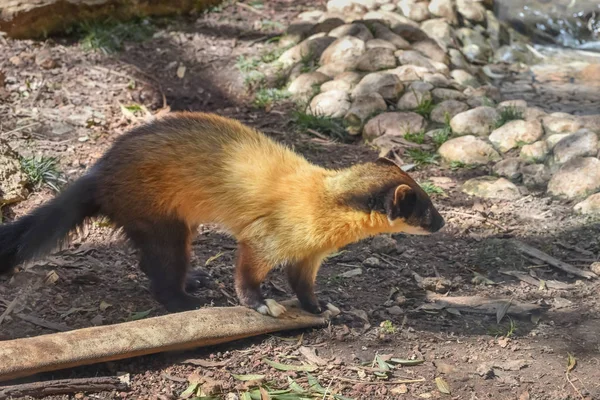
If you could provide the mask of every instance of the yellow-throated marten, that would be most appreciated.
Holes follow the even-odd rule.
[[[237,121],[206,113],[176,113],[125,133],[87,173],[46,204],[14,222],[0,226],[0,272],[7,272],[20,263],[42,256],[60,244],[68,234],[88,217],[104,215],[121,228],[140,253],[140,267],[149,277],[153,294],[169,311],[189,310],[200,306],[201,300],[186,293],[185,283],[190,261],[191,241],[200,223],[217,223],[230,232],[239,243],[235,276],[235,289],[241,303],[262,313],[276,316],[286,310],[273,301],[263,299],[259,285],[275,265],[286,265],[290,284],[304,309],[320,314],[322,305],[314,294],[315,277],[323,258],[341,247],[372,235],[396,232],[423,234],[435,232],[442,228],[444,221],[425,192],[393,162],[383,159],[340,170],[329,170],[312,164],[289,149]]]

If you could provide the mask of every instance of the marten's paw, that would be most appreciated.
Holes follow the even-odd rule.
[[[331,319],[340,314],[341,312],[339,308],[330,303],[327,303],[324,308],[325,310],[320,314],[326,319]]]
[[[286,308],[272,299],[265,299],[263,304],[256,307],[256,311],[264,315],[269,315],[276,318],[280,316],[286,312]]]

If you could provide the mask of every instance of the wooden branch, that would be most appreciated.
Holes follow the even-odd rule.
[[[461,311],[475,313],[479,314],[496,315],[498,310],[510,302],[508,309],[506,314],[516,316],[526,316],[543,309],[540,305],[524,303],[513,299],[507,298],[488,298],[481,296],[462,296],[452,297],[439,295],[432,293],[428,293],[426,298],[433,303],[421,305],[420,309],[431,310],[438,310],[448,308],[452,308]]]
[[[538,259],[548,264],[549,265],[562,270],[566,272],[571,274],[589,279],[598,278],[596,274],[590,271],[586,271],[582,270],[562,261],[555,258],[537,249],[522,242],[518,241],[513,241],[516,248],[523,253]]]
[[[326,325],[330,316],[336,315],[340,310],[327,311],[328,315],[316,315],[305,312],[299,308],[296,300],[281,303],[286,306],[287,312],[279,318],[265,316],[245,307],[211,307],[193,311],[177,313],[112,325],[88,328],[0,342],[0,382],[44,372],[162,352],[208,346],[273,332]]]
[[[27,396],[34,397],[41,397],[55,395],[69,394],[82,392],[85,393],[93,393],[116,390],[125,391],[129,389],[127,384],[117,377],[93,377],[91,378],[70,379],[36,382],[10,386],[0,387],[0,400],[12,398],[22,398]]]

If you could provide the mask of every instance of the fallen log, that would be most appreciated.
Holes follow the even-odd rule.
[[[28,383],[10,386],[6,386],[0,387],[0,400],[12,398],[35,397],[40,397],[56,395],[79,393],[93,393],[116,390],[123,391],[128,390],[128,384],[124,382],[118,377],[92,377],[90,378],[66,379]]]
[[[70,331],[0,342],[0,382],[44,372],[168,351],[182,350],[219,344],[272,332],[305,328],[325,325],[330,317],[338,314],[339,310],[328,311],[321,315],[314,315],[301,310],[296,301],[282,302],[287,308],[287,312],[279,318],[265,316],[245,307],[214,307],[105,326],[93,327]]]

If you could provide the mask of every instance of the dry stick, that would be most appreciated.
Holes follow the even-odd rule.
[[[555,258],[537,249],[522,242],[518,241],[513,241],[518,250],[523,253],[538,259],[554,267],[562,270],[566,272],[571,274],[589,279],[598,278],[596,274],[590,271],[585,271],[577,268],[569,264]]]
[[[582,400],[585,400],[585,398],[581,393],[576,387],[571,380],[569,376],[569,372],[566,372],[565,377],[566,375],[566,379],[571,386],[572,386],[575,391],[579,396]]]
[[[56,331],[63,332],[70,331],[72,328],[63,324],[47,321],[37,317],[29,315],[21,314],[20,313],[15,315],[22,320],[33,324],[41,327]]]
[[[335,379],[346,382],[358,384],[374,385],[379,384],[383,384],[387,385],[394,384],[407,384],[424,382],[426,381],[424,378],[416,379],[396,380],[394,381],[383,381],[385,380],[375,382],[369,381],[365,381],[349,378],[334,376],[323,375],[324,378],[329,379]]]
[[[19,297],[19,295],[17,295],[11,302],[0,316],[0,325],[1,325],[4,319],[13,311],[17,304]]]
[[[22,398],[27,396],[36,397],[43,397],[48,396],[83,392],[88,393],[117,390],[122,391],[128,390],[128,385],[122,381],[117,377],[94,377],[90,378],[67,379],[29,383],[17,385],[0,387],[0,400],[11,398]]]
[[[40,122],[36,122],[20,127],[14,129],[6,132],[0,132],[0,136],[4,136],[29,128],[40,124]]]

